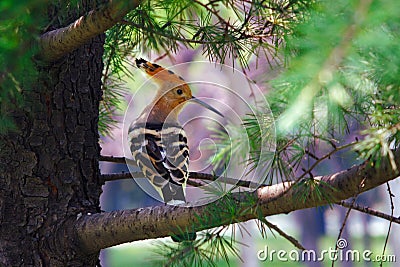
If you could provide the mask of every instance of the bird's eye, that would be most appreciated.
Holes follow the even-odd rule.
[[[180,95],[183,94],[183,91],[180,89],[179,89],[175,92],[178,92],[176,93]]]

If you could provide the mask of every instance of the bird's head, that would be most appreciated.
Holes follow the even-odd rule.
[[[173,71],[164,69],[164,68],[157,64],[149,62],[143,59],[136,59],[136,65],[154,79],[154,82],[159,85],[159,89],[152,103],[153,107],[149,111],[149,116],[164,122],[166,117],[170,117],[172,120],[176,119],[183,106],[184,103],[188,101],[193,101],[216,113],[221,116],[223,116],[222,114],[204,102],[192,96],[191,90],[189,86],[182,77],[177,75]]]

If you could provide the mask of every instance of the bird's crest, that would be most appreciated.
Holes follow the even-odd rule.
[[[136,64],[137,67],[143,70],[150,76],[151,76],[155,78],[157,82],[161,81],[166,82],[166,81],[173,82],[179,85],[185,84],[185,82],[183,78],[172,71],[171,70],[167,70],[161,66],[155,63],[152,63],[148,61],[141,58],[135,60]]]

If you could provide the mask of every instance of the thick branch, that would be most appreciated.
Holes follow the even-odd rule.
[[[39,48],[38,59],[47,62],[51,62],[60,58],[64,55],[76,49],[87,42],[92,38],[99,34],[101,34],[121,20],[130,11],[138,6],[143,0],[130,0],[126,1],[120,0],[109,0],[108,2],[97,10],[91,10],[88,14],[77,19],[76,21],[65,27],[44,33],[39,40]]]
[[[224,206],[218,202],[213,204],[188,208],[164,205],[160,206],[129,210],[108,212],[83,216],[75,223],[75,232],[83,249],[89,254],[100,249],[127,242],[146,239],[163,237],[180,233],[179,229],[189,229],[197,231],[232,223],[230,214],[224,215]],[[238,209],[244,212],[239,212],[236,221],[245,221],[259,217],[254,207],[252,208],[240,201],[243,197],[256,196],[258,200],[257,207],[262,216],[286,213],[296,210],[325,205],[330,201],[337,202],[352,197],[357,193],[365,192],[397,177],[398,173],[392,170],[388,161],[383,161],[378,168],[369,161],[344,171],[329,175],[314,178],[326,182],[321,184],[324,188],[326,194],[330,196],[329,200],[315,197],[313,194],[309,194],[304,201],[300,201],[296,196],[297,191],[296,187],[291,187],[289,182],[263,187],[252,193],[234,193]],[[221,205],[219,214],[213,215],[221,217],[209,221],[208,225],[200,224],[197,218],[207,218],[209,205]],[[400,149],[395,153],[396,163],[400,165]],[[283,197],[277,197],[282,195],[287,190]]]

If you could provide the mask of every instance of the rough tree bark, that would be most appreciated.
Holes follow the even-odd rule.
[[[89,255],[79,254],[73,237],[64,232],[65,226],[74,222],[80,213],[99,213],[99,198],[101,191],[98,160],[100,152],[98,130],[98,109],[101,98],[101,78],[103,66],[102,61],[104,38],[102,33],[55,63],[39,68],[37,83],[24,92],[24,107],[19,110],[8,111],[14,116],[19,130],[2,137],[0,143],[0,266],[95,266],[98,260],[98,251]],[[93,8],[84,0],[80,12],[84,12]],[[69,15],[75,19],[80,15],[76,10],[71,10]]]
[[[188,208],[164,206],[133,210],[105,213],[100,213],[99,202],[102,182],[98,163],[100,152],[98,141],[98,108],[101,97],[101,77],[103,65],[102,60],[104,37],[101,33],[118,21],[131,9],[138,5],[140,1],[128,1],[128,5],[121,5],[122,0],[106,1],[105,7],[86,13],[96,6],[93,1],[81,0],[80,10],[71,10],[67,17],[72,19],[60,23],[61,17],[53,19],[48,34],[44,34],[39,42],[40,55],[48,64],[40,67],[37,83],[24,92],[24,108],[11,111],[19,130],[0,138],[0,266],[93,266],[97,264],[100,249],[123,242],[165,236],[178,231],[164,226],[171,225],[182,228],[194,224],[196,230],[230,223],[229,218],[222,218],[207,225],[196,225],[196,214],[203,215],[207,207]],[[332,199],[339,201],[396,178],[399,174],[394,172],[385,164],[378,168],[370,167],[366,163],[334,175],[319,177],[338,190],[331,190]],[[293,197],[295,192],[291,190],[282,197],[285,188],[281,184],[270,188],[261,188],[254,194],[263,216],[289,212],[294,210],[326,204],[327,200],[316,200],[311,194],[303,204]],[[260,216],[238,202],[238,209],[249,210],[238,219],[244,221]],[[396,162],[400,165],[400,151],[396,151]]]

